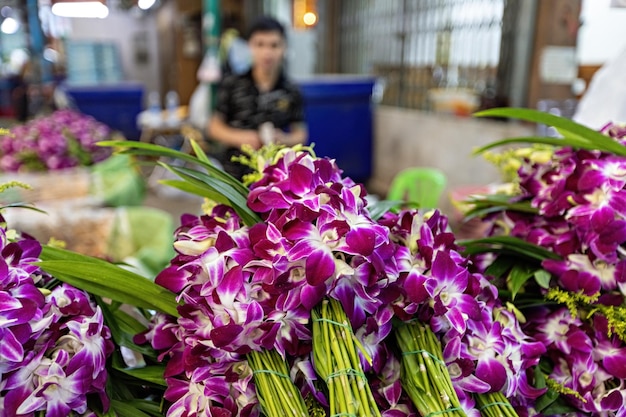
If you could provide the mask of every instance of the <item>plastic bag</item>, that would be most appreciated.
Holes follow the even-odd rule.
[[[207,125],[210,116],[211,108],[211,95],[208,86],[204,84],[199,84],[194,91],[190,99],[189,108],[188,120],[191,125],[196,128],[204,131]]]
[[[220,80],[222,75],[220,67],[219,60],[216,53],[210,50],[208,50],[205,55],[199,68],[197,72],[197,79],[202,83],[216,83]]]
[[[581,99],[573,119],[578,122],[594,129],[599,129],[609,122],[620,123],[626,122],[626,83],[622,82],[623,78],[626,73],[626,50],[625,48],[617,58],[607,63],[596,72],[591,81],[588,89]]]

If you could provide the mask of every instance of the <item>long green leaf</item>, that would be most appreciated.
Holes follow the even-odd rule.
[[[49,214],[44,210],[40,209],[30,204],[22,203],[12,203],[0,206],[0,210],[4,210],[8,208],[19,208],[31,210],[37,212],[44,214]]]
[[[128,368],[116,367],[117,370],[135,378],[155,384],[160,386],[167,387],[164,377],[165,366],[159,365],[153,365],[140,368]]]
[[[474,150],[473,153],[477,155],[494,148],[506,145],[522,143],[543,144],[559,147],[570,146],[575,148],[579,148],[593,150],[598,150],[597,146],[589,142],[577,142],[573,143],[572,141],[562,138],[527,136],[529,137],[521,137],[509,138],[492,142]]]
[[[374,220],[378,220],[386,213],[390,210],[400,208],[404,203],[403,201],[379,200],[380,201],[370,202],[367,206],[370,216]]]
[[[195,156],[191,155],[162,146],[148,143],[132,141],[102,141],[97,144],[101,146],[107,146],[122,149],[121,153],[135,155],[152,156],[176,159],[199,165],[206,169],[209,174],[219,179],[235,188],[240,194],[247,196],[249,190],[238,180],[231,175],[209,162],[204,161]]]
[[[152,417],[152,415],[145,413],[136,407],[132,405],[127,401],[114,400],[112,399],[110,403],[111,410],[114,410],[118,417]]]
[[[146,328],[123,311],[113,308],[113,306],[103,301],[100,297],[96,297],[96,301],[102,310],[105,322],[109,328],[113,339],[118,346],[123,346],[150,357],[156,358],[158,354],[149,346],[140,346],[135,344],[133,340],[134,336],[145,330]]]
[[[514,264],[516,259],[513,257],[502,256],[498,256],[485,270],[485,275],[494,276],[492,277],[500,278],[504,276],[512,267]]]
[[[226,197],[235,211],[241,216],[244,223],[250,226],[260,222],[261,220],[259,216],[247,206],[247,198],[239,193],[227,184],[219,180],[201,172],[182,167],[171,167],[176,174],[182,177],[192,178],[206,184],[217,192]]]
[[[161,406],[157,403],[153,401],[145,400],[133,400],[126,403],[133,405],[138,409],[148,412],[156,416],[162,415]]]
[[[469,205],[473,207],[465,213],[466,221],[474,217],[480,217],[491,213],[508,210],[532,214],[536,214],[538,210],[530,205],[530,201],[512,202],[510,201],[512,196],[501,194],[495,194],[493,195],[477,196],[464,201]]]
[[[208,198],[213,201],[219,202],[219,197],[218,193],[212,191],[205,187],[197,185],[188,181],[182,180],[178,180],[167,179],[163,180],[159,180],[159,183],[166,185],[170,187],[175,188],[186,193]]]
[[[37,263],[42,269],[58,279],[99,296],[109,298],[113,300],[143,308],[152,309],[178,317],[177,305],[175,294],[164,288],[139,275],[115,265],[99,259],[48,246],[44,246],[41,256],[42,261]]]
[[[539,123],[554,127],[561,133],[569,133],[567,136],[569,141],[578,142],[585,141],[596,147],[595,149],[605,150],[622,156],[626,156],[626,147],[618,143],[611,138],[597,131],[577,123],[572,120],[562,117],[532,109],[522,108],[498,108],[481,111],[474,115],[478,117],[505,117]]]
[[[196,156],[203,162],[208,163],[206,164],[211,164],[210,160],[204,151],[201,147],[197,142],[192,140],[191,143],[192,148]]]
[[[470,240],[461,241],[460,245],[464,247],[466,253],[481,253],[492,250],[502,250],[507,252],[521,254],[537,260],[554,259],[561,259],[558,255],[542,247],[527,242],[519,238],[508,236],[499,236]]]

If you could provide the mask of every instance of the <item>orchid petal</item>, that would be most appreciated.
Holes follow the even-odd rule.
[[[507,381],[507,377],[506,370],[502,363],[501,363],[495,359],[487,359],[483,360],[479,360],[476,367],[476,376],[489,384],[492,391],[498,391],[502,389]]]

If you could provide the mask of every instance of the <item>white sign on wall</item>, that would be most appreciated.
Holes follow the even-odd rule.
[[[540,76],[542,81],[546,83],[557,84],[571,84],[577,78],[578,68],[576,57],[576,51],[575,47],[561,46],[546,46],[542,51],[540,59]]]

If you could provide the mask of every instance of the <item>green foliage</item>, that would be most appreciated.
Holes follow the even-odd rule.
[[[157,310],[178,317],[177,305],[175,294],[164,288],[139,275],[103,260],[65,250],[44,245],[41,257],[42,261],[37,264],[41,269],[49,273],[59,280],[70,284],[94,295],[143,308]]]
[[[549,145],[562,147],[567,146],[578,149],[599,150],[612,153],[620,156],[626,156],[626,146],[621,145],[613,139],[597,131],[577,123],[569,119],[542,112],[537,110],[521,108],[497,108],[483,111],[476,113],[475,116],[480,117],[495,117],[512,118],[537,123],[543,124],[554,127],[564,137],[560,138],[538,137],[526,137],[512,138],[494,142],[477,150],[476,153],[481,153],[487,150],[504,145],[519,143],[528,143]]]
[[[163,183],[200,196],[212,199],[219,203],[227,204],[235,210],[245,224],[250,226],[260,222],[260,217],[247,206],[247,197],[249,190],[238,180],[211,163],[210,160],[197,143],[191,140],[192,148],[197,155],[192,155],[161,146],[147,143],[128,141],[105,141],[98,144],[102,146],[108,146],[117,148],[118,152],[124,154],[155,158],[161,158],[159,164],[178,176],[183,181],[165,180]],[[170,162],[177,160],[191,164],[200,169],[182,167]]]

